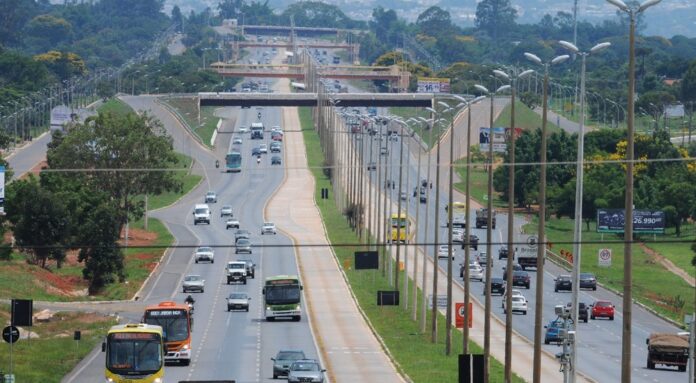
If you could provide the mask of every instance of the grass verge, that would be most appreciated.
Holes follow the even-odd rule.
[[[103,338],[110,327],[116,324],[116,318],[92,313],[64,312],[57,312],[50,322],[35,322],[33,327],[28,328],[34,333],[31,339],[20,339],[13,346],[13,372],[17,382],[59,382],[61,378],[71,371],[77,363],[87,355]],[[8,345],[3,345],[3,351],[0,355],[0,364],[3,368],[4,373],[8,373],[9,359]],[[3,305],[0,309],[0,320],[4,323],[9,321],[9,305]],[[81,339],[78,344],[72,337],[75,330],[81,330]]]
[[[484,161],[480,158],[472,158],[471,175],[471,186],[470,191],[472,199],[482,204],[487,204],[488,184],[488,174],[484,168]],[[456,183],[454,186],[459,192],[465,194],[466,190],[466,175],[468,170],[466,166],[466,158],[461,159],[456,161],[456,170],[461,181]],[[493,206],[497,208],[503,208],[507,206],[507,202],[503,201],[500,196],[502,194],[494,190],[493,195]]]
[[[424,334],[419,332],[418,323],[410,320],[410,311],[405,311],[400,307],[378,307],[374,298],[377,290],[390,290],[388,283],[379,271],[358,272],[349,267],[345,271],[352,289],[357,298],[359,304],[403,371],[415,382],[453,382],[458,380],[458,355],[461,351],[463,339],[459,331],[453,331],[453,348],[451,357],[444,354],[444,330],[440,331],[437,343],[431,343],[429,331]],[[300,108],[300,119],[307,152],[308,165],[316,180],[315,199],[321,213],[331,243],[358,243],[358,238],[349,226],[345,218],[337,208],[333,199],[320,199],[320,188],[331,188],[331,183],[321,170],[324,160],[318,135],[314,132],[310,109]],[[354,251],[364,249],[357,247],[334,247],[340,265],[350,264]],[[503,365],[495,359],[491,359],[491,382],[504,382]],[[470,342],[470,351],[474,353],[482,353],[480,346]],[[445,329],[444,316],[438,315],[438,328]],[[423,298],[419,291],[417,302],[420,307]],[[521,378],[514,376],[513,382],[523,382]],[[429,319],[426,328],[431,328]]]
[[[129,106],[127,104],[116,98],[113,98],[100,105],[97,109],[99,113],[111,113],[115,115],[126,115],[130,113],[134,113],[134,110]]]
[[[634,299],[673,320],[683,324],[683,314],[693,312],[695,304],[694,299],[694,288],[690,286],[682,279],[657,263],[654,256],[648,253],[643,245],[637,244],[633,247],[633,293]],[[624,261],[623,250],[624,246],[619,237],[612,234],[601,234],[596,232],[595,223],[591,223],[588,231],[583,223],[583,241],[581,262],[583,271],[595,273],[599,282],[611,289],[619,292],[623,292],[623,265]],[[573,245],[569,241],[573,232],[573,220],[566,218],[547,220],[546,233],[549,241],[554,244],[551,250],[558,255],[562,249],[572,253]],[[604,248],[612,249],[612,267],[598,267],[598,250]],[[537,233],[538,222],[535,217],[531,223],[524,226],[525,233]]]
[[[217,125],[219,118],[214,116],[215,107],[202,107],[200,113],[200,121],[198,118],[198,107],[195,98],[168,98],[162,100],[175,109],[184,120],[194,134],[199,137],[206,146],[211,147],[210,142]]]
[[[541,116],[521,102],[516,100],[515,105],[515,123],[516,127],[526,130],[531,131],[541,128],[542,122]],[[511,108],[508,104],[503,110],[495,121],[493,126],[501,126],[508,127],[510,122],[511,114]],[[547,128],[548,134],[556,132],[560,132],[561,129],[549,119],[547,123]]]

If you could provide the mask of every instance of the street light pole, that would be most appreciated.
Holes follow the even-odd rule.
[[[437,305],[438,277],[438,256],[437,258],[439,239],[439,209],[440,195],[439,191],[440,181],[440,162],[441,144],[438,142],[436,153],[436,167],[435,210],[435,220],[434,231],[433,252],[434,256],[433,283],[432,304],[431,315],[431,343],[437,343],[437,319],[438,309]],[[439,112],[432,108],[425,108],[435,115],[439,115]],[[431,129],[436,128],[434,123]]]
[[[572,291],[571,316],[574,320],[572,324],[575,334],[575,340],[570,344],[571,348],[571,361],[569,365],[570,382],[576,382],[577,340],[578,336],[577,332],[578,314],[579,277],[581,268],[582,215],[583,201],[584,153],[584,132],[585,110],[585,89],[586,57],[591,54],[606,48],[612,44],[607,42],[598,44],[593,47],[587,52],[581,52],[574,44],[564,41],[558,43],[573,53],[581,56],[580,93],[580,109],[578,139],[577,147],[576,180],[575,208],[574,217],[574,236],[572,287]]]
[[[535,311],[534,338],[533,381],[533,383],[540,383],[541,379],[541,358],[543,303],[543,282],[546,242],[545,238],[546,204],[546,183],[547,149],[547,127],[549,66],[566,61],[570,57],[567,55],[558,56],[549,62],[545,63],[536,55],[529,53],[524,54],[531,61],[544,67],[543,90],[543,104],[541,138],[540,158],[539,203],[539,218],[537,243],[536,284]]]
[[[423,293],[422,307],[420,319],[420,327],[421,333],[425,333],[426,327],[427,295],[427,261],[428,229],[427,225],[429,221],[429,211],[431,201],[427,183],[430,182],[431,170],[431,154],[429,149],[427,152],[427,166],[425,192],[426,196],[426,203],[425,218],[426,226],[424,229],[424,239],[423,254],[424,252],[422,263],[423,268],[422,273],[422,287]],[[433,138],[433,133],[435,122],[434,118],[429,123],[429,141],[432,146]],[[433,267],[434,274],[437,270],[437,260],[434,258]],[[418,181],[421,182],[421,187],[423,187],[421,180]],[[433,299],[432,303],[436,303]]]
[[[508,190],[508,232],[507,245],[508,251],[506,271],[506,291],[512,291],[512,269],[513,264],[512,259],[514,255],[514,216],[515,194],[515,145],[516,141],[515,122],[515,92],[519,78],[520,79],[534,72],[531,70],[527,70],[520,73],[514,68],[508,73],[498,70],[493,71],[495,75],[510,81],[511,89],[511,108],[510,131],[508,151],[509,155]],[[506,326],[505,333],[505,382],[508,383],[512,381],[512,372],[511,368],[512,360],[512,352],[511,348],[512,338],[512,293],[507,293],[505,299]],[[488,254],[487,257],[492,259],[492,254]]]

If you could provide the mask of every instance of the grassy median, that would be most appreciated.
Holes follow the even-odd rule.
[[[178,112],[193,133],[200,138],[201,142],[208,147],[212,147],[211,143],[211,139],[219,120],[214,114],[217,108],[213,107],[202,107],[198,116],[198,106],[196,98],[167,98],[159,100],[166,103]]]
[[[439,315],[438,321],[439,335],[436,343],[430,342],[430,332],[420,333],[418,323],[411,320],[410,308],[407,312],[401,307],[380,307],[376,305],[376,291],[381,290],[392,290],[380,271],[355,271],[350,266],[354,251],[365,249],[360,246],[342,246],[334,248],[339,264],[343,266],[352,289],[361,307],[397,362],[400,369],[415,382],[454,382],[458,380],[458,355],[462,349],[462,334],[458,331],[454,331],[452,341],[453,346],[451,356],[446,356],[444,351],[445,321],[443,316]],[[324,161],[318,135],[314,132],[310,108],[300,108],[299,113],[307,152],[308,164],[316,180],[315,200],[320,210],[331,243],[352,244],[359,243],[356,233],[350,228],[346,219],[337,208],[332,197],[328,199],[321,199],[320,191],[323,187],[331,189],[330,181],[322,172],[321,167]],[[491,359],[491,382],[504,382],[503,365],[495,359]],[[480,346],[470,342],[470,350],[474,353],[482,353]],[[419,290],[418,307],[421,307],[422,297]],[[524,382],[521,378],[515,376],[513,382]],[[429,319],[426,328],[431,329],[431,323]]]

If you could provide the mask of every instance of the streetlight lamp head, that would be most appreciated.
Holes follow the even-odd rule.
[[[551,64],[556,64],[561,63],[569,59],[571,57],[568,55],[562,55],[555,57],[551,62]]]
[[[525,52],[524,55],[527,59],[535,63],[540,65],[542,64],[542,60],[537,56],[531,53]]]
[[[500,70],[493,70],[493,72],[495,75],[506,79],[509,80],[510,78],[508,74]]]
[[[609,42],[603,42],[605,43],[600,43],[591,48],[590,51],[591,53],[595,53],[607,48],[608,47],[612,44]]]
[[[443,101],[438,101],[437,104],[438,104],[445,108],[449,109],[451,107],[448,104]]]
[[[619,0],[608,0],[606,1],[615,6],[621,10],[625,12],[629,11],[629,8],[623,1]]]
[[[509,85],[504,85],[500,87],[496,90],[496,94],[509,89],[512,87],[508,84]]]
[[[436,110],[430,107],[425,107],[426,110],[434,114],[439,114]]]
[[[579,49],[574,44],[567,41],[561,40],[559,42],[560,45],[574,53],[578,53],[579,51]],[[616,0],[619,1],[621,0]]]
[[[535,70],[529,69],[524,71],[518,75],[518,78],[523,78],[535,72],[533,71]]]
[[[488,89],[484,86],[477,84],[475,84],[474,87],[481,92],[487,94],[489,93]]]
[[[647,0],[640,5],[637,11],[638,13],[642,12],[646,9],[661,2],[661,0]]]
[[[479,96],[477,97],[472,100],[471,99],[470,105],[478,102],[485,99],[487,97],[483,96]]]
[[[458,95],[452,94],[452,97],[458,100],[463,103],[467,103],[468,101],[463,97]]]

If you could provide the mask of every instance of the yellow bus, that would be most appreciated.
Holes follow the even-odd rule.
[[[162,327],[158,326],[139,323],[113,326],[108,332],[105,341],[102,345],[102,352],[106,353],[106,363],[105,377],[107,382],[122,383],[163,383],[164,371],[164,348]]]
[[[391,219],[391,241],[394,242],[399,241],[405,243],[408,237],[409,225],[408,219],[405,213],[400,214],[392,214]]]
[[[455,201],[451,203],[452,211],[452,222],[451,227],[466,227],[466,219],[467,215],[466,208],[466,203],[462,202]],[[448,205],[445,209],[447,210]]]

